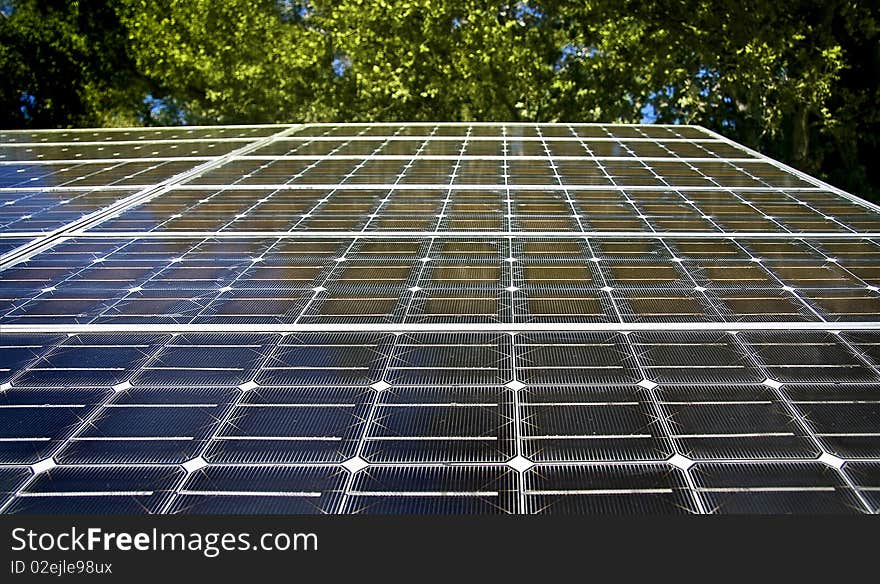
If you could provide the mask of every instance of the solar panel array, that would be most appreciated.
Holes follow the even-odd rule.
[[[878,208],[699,127],[568,124],[438,124],[416,123],[0,132],[0,512],[15,513],[876,513],[880,506],[880,216]]]

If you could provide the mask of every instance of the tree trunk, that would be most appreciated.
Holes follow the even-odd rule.
[[[809,152],[809,143],[808,110],[806,107],[800,106],[794,113],[792,121],[792,128],[790,149],[790,159],[794,165],[800,168],[806,168]]]

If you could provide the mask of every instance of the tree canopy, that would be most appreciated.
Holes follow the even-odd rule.
[[[516,2],[466,0],[81,0],[0,0],[0,126],[39,127],[325,121],[475,120],[690,123],[703,125],[863,196],[880,200],[880,171],[877,166],[880,133],[880,4],[853,0],[792,0],[784,3],[753,0],[535,0]]]

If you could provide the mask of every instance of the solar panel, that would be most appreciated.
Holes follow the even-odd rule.
[[[596,124],[388,123],[0,132],[0,511],[7,513],[396,513],[428,514],[876,513],[880,507],[880,208],[699,127]]]

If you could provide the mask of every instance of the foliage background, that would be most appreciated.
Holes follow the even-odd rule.
[[[765,0],[608,0],[504,2],[469,0],[101,0],[0,0],[0,128],[324,121],[480,120],[686,123],[701,124],[866,198],[880,200],[878,145],[880,138],[880,3],[875,0]]]

